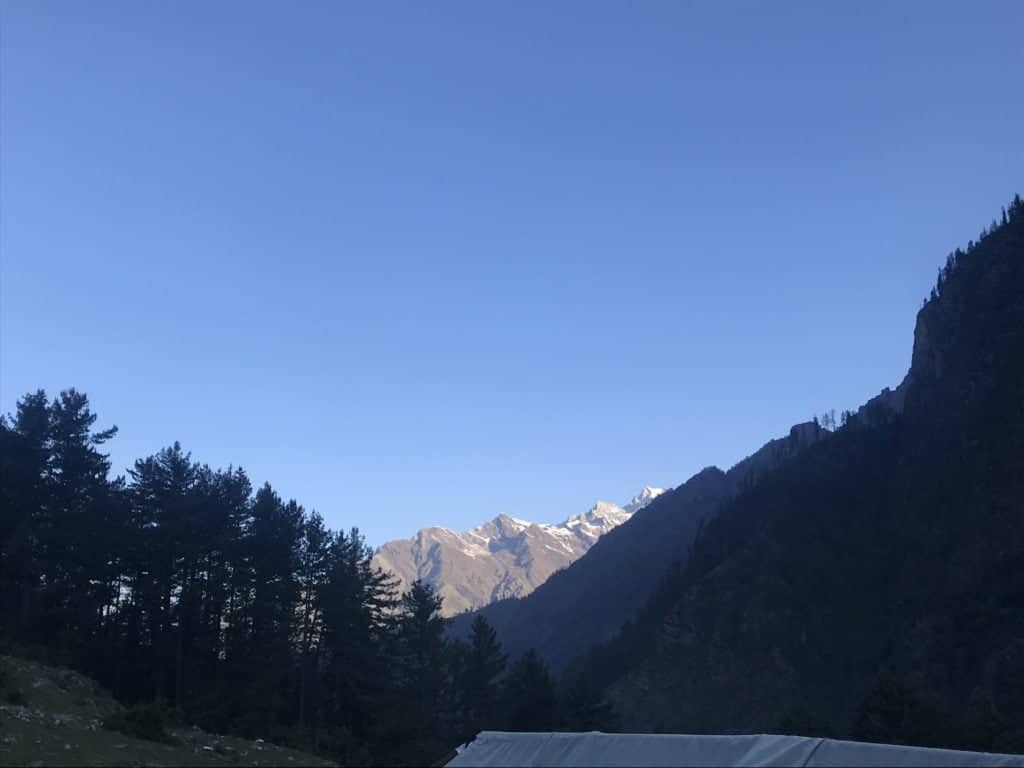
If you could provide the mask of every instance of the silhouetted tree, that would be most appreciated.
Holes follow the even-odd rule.
[[[551,730],[557,727],[558,702],[555,683],[546,665],[533,648],[512,664],[503,687],[508,726],[511,730],[522,731],[534,731]]]

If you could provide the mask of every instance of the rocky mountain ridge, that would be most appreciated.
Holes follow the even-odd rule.
[[[426,527],[409,539],[386,542],[375,553],[374,563],[398,576],[402,590],[417,579],[430,583],[444,599],[443,613],[448,616],[479,608],[497,600],[527,595],[557,571],[569,565],[588,551],[600,537],[620,525],[666,490],[648,486],[622,506],[600,500],[587,511],[570,517],[558,524],[536,523],[502,514],[475,528],[460,532],[441,527]]]

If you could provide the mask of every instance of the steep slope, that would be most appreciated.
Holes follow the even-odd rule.
[[[949,259],[933,295],[917,316],[911,369],[904,386],[862,410],[843,427],[760,479],[722,509],[697,540],[688,565],[665,580],[646,610],[646,631],[627,632],[586,658],[599,677],[603,660],[626,660],[609,692],[630,730],[739,731],[779,730],[824,733],[883,741],[1024,752],[1024,454],[1024,205],[1017,197],[1003,223]]]
[[[720,504],[776,466],[787,461],[817,441],[824,431],[813,422],[794,426],[788,436],[772,441],[726,473],[715,467],[704,469],[679,487],[660,496],[624,524],[602,537],[585,556],[555,575],[526,598],[499,601],[479,611],[495,626],[507,650],[515,656],[533,647],[556,669],[560,669],[591,644],[608,640],[635,614],[673,563],[685,561],[691,545],[701,526],[714,515]],[[457,616],[451,623],[452,635],[465,635],[473,616]]]
[[[122,766],[161,765],[202,766],[257,765],[327,766],[335,764],[316,756],[268,743],[206,733],[196,728],[183,726],[167,728],[159,741],[125,734],[109,727],[114,719],[127,711],[94,681],[68,669],[46,666],[10,656],[0,657],[0,766]]]
[[[478,608],[498,600],[527,595],[557,571],[569,565],[589,550],[602,536],[623,523],[661,494],[663,489],[646,487],[623,507],[600,500],[586,512],[571,517],[559,524],[537,524],[503,515],[464,533],[436,527],[422,529],[411,539],[387,542],[378,549],[373,563],[397,575],[403,589],[417,579],[430,583],[444,599],[442,612],[447,616]]]

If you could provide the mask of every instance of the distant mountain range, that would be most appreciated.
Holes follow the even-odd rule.
[[[443,598],[443,614],[449,616],[479,608],[498,600],[527,595],[556,572],[580,558],[605,534],[621,524],[664,492],[661,488],[644,487],[642,491],[622,506],[599,500],[589,511],[572,516],[558,524],[535,523],[503,514],[468,531],[457,532],[439,526],[420,529],[411,539],[388,541],[378,549],[373,563],[397,575],[403,590],[417,578],[432,585]]]

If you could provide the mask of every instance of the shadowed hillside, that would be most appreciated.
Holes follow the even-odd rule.
[[[951,255],[930,298],[918,314],[903,413],[875,408],[847,417],[845,425],[737,496],[705,527],[687,564],[666,579],[647,611],[644,627],[583,658],[578,667],[618,680],[609,689],[628,730],[824,732],[873,740],[1008,751],[1024,751],[1024,546],[1024,204],[1017,197],[1001,221],[965,250]]]
[[[0,766],[47,765],[87,766],[192,765],[201,766],[233,765],[246,766],[270,765],[325,766],[334,764],[311,755],[263,742],[209,734],[197,728],[164,725],[155,709],[126,710],[95,682],[70,670],[42,665],[6,656],[0,657]]]
[[[552,667],[561,668],[589,644],[610,639],[637,610],[672,564],[686,560],[691,545],[700,528],[716,511],[720,503],[819,439],[823,431],[816,423],[795,425],[788,436],[773,440],[726,473],[715,467],[706,468],[679,487],[658,497],[624,524],[604,535],[582,558],[563,571],[557,573],[526,598],[500,601],[477,612],[496,627],[507,649],[515,656],[533,647]],[[467,614],[454,619],[450,630],[457,635],[465,634],[474,614]]]

